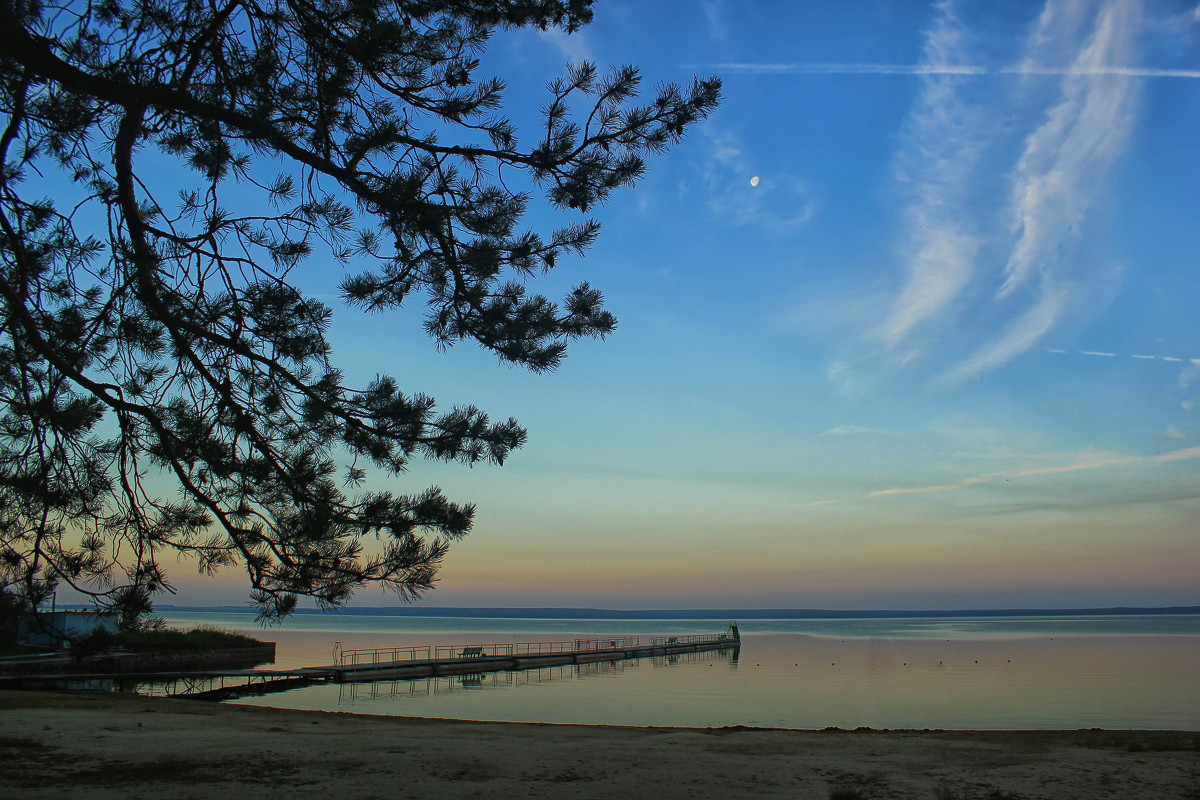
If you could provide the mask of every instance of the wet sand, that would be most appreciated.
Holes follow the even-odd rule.
[[[6,798],[229,798],[245,796],[304,798],[645,797],[670,798],[788,797],[825,799],[840,786],[850,798],[972,798],[1200,798],[1200,733],[1136,731],[804,731],[750,728],[690,729],[466,722],[299,711],[117,695],[0,691],[0,795]]]

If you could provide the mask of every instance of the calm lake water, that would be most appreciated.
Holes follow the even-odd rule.
[[[1090,727],[1200,730],[1200,615],[1176,616],[1003,617],[816,620],[738,620],[743,642],[739,653],[711,653],[468,676],[309,687],[235,702],[279,707],[374,714],[483,720],[703,727],[737,725],[800,728],[840,727],[985,729]],[[278,641],[277,667],[314,666],[332,663],[334,642],[346,649],[555,641],[600,635],[667,635],[720,632],[730,620],[547,620],[298,615],[281,628],[258,630],[245,613],[175,613],[167,621],[179,627],[210,624]]]

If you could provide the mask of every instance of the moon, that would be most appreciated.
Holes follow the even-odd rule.
[[[759,185],[760,179],[758,175],[751,177],[750,183],[752,187],[756,187]]]

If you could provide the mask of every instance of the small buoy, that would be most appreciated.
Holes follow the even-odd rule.
[[[978,660],[976,660],[973,662],[977,664],[979,663]]]
[[[794,665],[794,666],[798,666],[798,662],[797,661]]]
[[[906,666],[907,664],[907,662],[903,662],[903,665]]]

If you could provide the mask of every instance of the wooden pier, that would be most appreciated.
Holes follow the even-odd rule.
[[[735,623],[725,633],[653,637],[601,637],[553,642],[511,643],[343,650],[338,645],[336,664],[287,670],[214,670],[6,676],[0,679],[0,686],[81,689],[110,689],[145,685],[149,693],[182,698],[218,700],[277,692],[319,683],[359,683],[526,670],[565,665],[605,662],[740,648],[740,636]]]
[[[340,651],[338,664],[324,669],[334,670],[336,682],[353,682],[393,679],[421,678],[539,668],[543,667],[640,658],[740,648],[740,637],[734,625],[727,633],[662,637],[652,637],[643,643],[640,637],[605,637],[558,642],[488,644],[429,648],[390,648]]]

